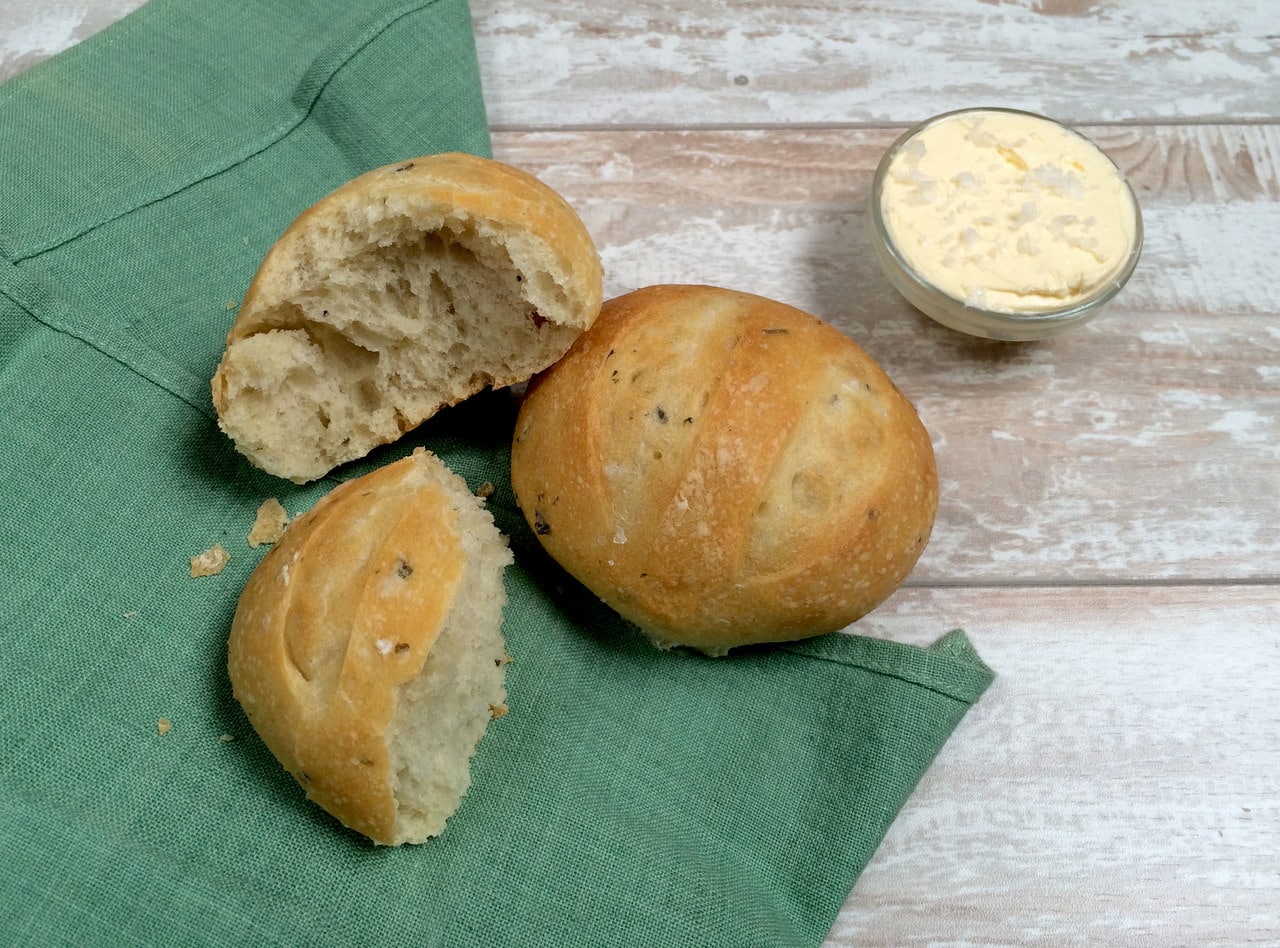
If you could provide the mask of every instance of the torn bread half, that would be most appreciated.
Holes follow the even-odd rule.
[[[212,396],[221,428],[252,463],[271,473],[303,484],[398,437],[439,410],[485,388],[520,383],[557,360],[596,317],[601,303],[601,265],[595,246],[578,215],[554,190],[525,172],[494,160],[453,153],[422,157],[375,169],[341,186],[300,215],[268,252],[247,292],[212,381]]]
[[[470,787],[469,762],[491,719],[505,712],[504,667],[508,660],[502,635],[503,571],[512,556],[482,502],[433,455],[419,448],[413,455],[336,488],[307,513],[297,518],[252,574],[240,598],[229,638],[228,667],[234,694],[262,740],[313,801],[349,827],[382,844],[418,843],[440,833]]]

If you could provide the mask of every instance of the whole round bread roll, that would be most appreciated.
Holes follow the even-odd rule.
[[[904,580],[927,543],[936,512],[939,489],[930,439],[913,407],[875,362],[845,335],[809,314],[766,298],[705,286],[652,286],[607,302],[592,329],[580,337],[561,361],[532,381],[516,423],[511,476],[522,512],[546,550],[574,576],[661,646],[685,645],[716,656],[744,644],[801,639],[839,629],[875,608]]]
[[[304,483],[397,438],[439,410],[491,385],[497,387],[523,381],[555,361],[594,319],[601,303],[601,266],[593,243],[579,217],[558,194],[529,174],[498,162],[461,153],[422,157],[373,170],[341,186],[299,216],[268,252],[245,296],[211,386],[220,425],[252,463],[273,474]]]
[[[293,524],[253,572],[240,598],[229,639],[228,668],[235,696],[265,744],[314,801],[347,826],[382,844],[417,843],[440,833],[470,786],[469,761],[491,718],[505,712],[502,572],[512,558],[492,519],[463,481],[421,448],[411,456],[336,488]]]

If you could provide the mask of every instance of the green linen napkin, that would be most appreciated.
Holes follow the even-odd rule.
[[[253,470],[216,430],[207,386],[234,309],[266,247],[301,209],[343,181],[378,164],[443,149],[487,153],[488,138],[465,0],[155,0],[102,34],[0,88],[0,668],[0,942],[18,944],[558,945],[812,945],[822,940],[857,876],[923,771],[992,675],[957,632],[928,650],[841,635],[714,660],[654,650],[546,559],[516,511],[506,470],[514,404],[505,393],[487,393],[442,414],[406,440],[338,473],[349,478],[426,443],[472,483],[498,486],[490,503],[518,558],[507,574],[510,715],[493,723],[473,762],[474,787],[442,837],[419,847],[375,848],[311,805],[258,741],[229,693],[224,644],[240,588],[263,552],[244,540],[259,502],[276,495],[293,515],[313,505],[335,479],[300,488]],[[232,554],[222,575],[191,579],[187,559],[219,542]]]

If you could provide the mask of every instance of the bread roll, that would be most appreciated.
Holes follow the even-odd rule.
[[[376,169],[345,184],[303,213],[268,252],[244,299],[211,386],[220,426],[256,466],[299,483],[312,480],[413,428],[441,408],[487,387],[518,383],[555,361],[595,318],[601,302],[601,268],[596,250],[580,219],[561,197],[529,174],[497,162],[463,154],[446,154],[419,158]]]
[[[932,444],[913,407],[865,352],[837,330],[800,310],[763,298],[711,287],[657,285],[607,302],[593,328],[578,339],[563,360],[532,381],[518,418],[512,454],[512,479],[521,509],[543,546],[567,570],[661,646],[686,645],[716,656],[749,643],[800,639],[839,629],[873,609],[904,580],[927,543],[936,511],[938,488]]]
[[[251,576],[240,599],[230,634],[228,664],[234,694],[265,744],[314,801],[346,825],[381,844],[417,843],[440,833],[470,786],[469,761],[492,716],[505,711],[502,572],[512,558],[490,515],[462,480],[422,449],[407,458],[338,487],[292,524]]]

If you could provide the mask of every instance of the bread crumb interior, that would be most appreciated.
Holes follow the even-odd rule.
[[[397,437],[437,411],[491,385],[503,385],[527,378],[560,356],[580,330],[575,306],[563,288],[568,278],[551,248],[523,233],[506,233],[484,220],[459,218],[430,219],[387,213],[315,227],[299,254],[300,288],[258,315],[261,331],[230,344],[222,370],[227,408],[221,423],[248,455],[261,457],[265,468],[298,481],[310,480]],[[368,209],[349,209],[348,214],[368,214]]]
[[[503,681],[507,655],[501,631],[501,612],[505,599],[501,573],[512,557],[504,543],[484,539],[495,532],[487,515],[476,506],[459,505],[460,554],[467,565],[447,619],[429,653],[421,676],[399,687],[396,712],[390,729],[391,787],[397,806],[395,841],[417,843],[440,833],[470,787],[470,760],[493,714],[492,707],[505,705],[506,696]]]

